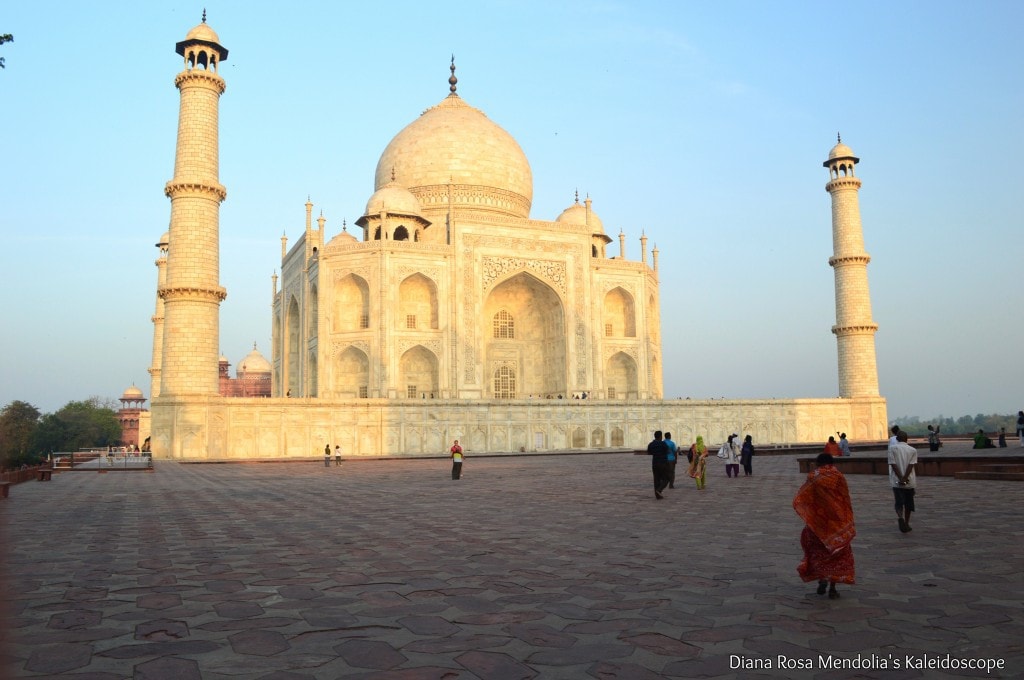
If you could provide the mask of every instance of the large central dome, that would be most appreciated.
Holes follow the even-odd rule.
[[[438,104],[427,110],[395,136],[381,155],[375,173],[375,190],[379,190],[393,180],[405,187],[417,198],[425,211],[446,210],[450,202],[454,208],[479,210],[528,219],[532,200],[532,174],[527,158],[514,138],[479,110],[468,105],[454,92]]]

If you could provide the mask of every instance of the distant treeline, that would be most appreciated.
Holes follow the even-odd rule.
[[[907,416],[894,419],[890,421],[890,426],[898,425],[912,437],[923,437],[927,435],[927,425],[939,426],[941,434],[948,435],[973,435],[980,429],[988,433],[997,433],[999,429],[1005,427],[1007,432],[1012,435],[1016,430],[1017,415],[1012,414],[978,414],[974,416],[966,415],[956,418],[939,416],[931,419],[922,419],[916,416]]]

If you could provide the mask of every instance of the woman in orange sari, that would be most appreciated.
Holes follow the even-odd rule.
[[[834,465],[832,456],[824,452],[817,457],[817,467],[808,474],[807,479],[795,496],[793,506],[806,525],[801,535],[801,545],[805,555],[797,570],[804,582],[818,580],[817,594],[824,595],[827,588],[830,599],[839,598],[835,585],[840,582],[850,584],[855,583],[854,560],[851,545],[852,540],[856,534],[851,500],[845,478]]]

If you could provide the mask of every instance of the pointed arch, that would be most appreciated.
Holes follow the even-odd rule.
[[[621,287],[615,287],[605,295],[603,309],[603,321],[605,325],[605,337],[636,337],[636,314],[633,296]]]
[[[369,287],[367,282],[361,277],[355,274],[349,274],[335,281],[332,299],[332,332],[350,332],[369,328]]]
[[[312,338],[317,337],[318,321],[318,288],[315,283],[310,286],[309,310],[309,314],[307,330],[307,337]]]
[[[300,396],[301,358],[300,336],[301,320],[298,301],[294,295],[289,300],[287,309],[285,329],[285,345],[284,349],[286,394],[293,396]]]
[[[334,382],[334,392],[343,398],[358,398],[368,394],[369,380],[369,360],[365,352],[354,346],[349,346],[335,359]]]
[[[617,352],[607,360],[605,370],[605,381],[607,390],[610,396],[613,392],[616,398],[638,398],[638,378],[636,361],[624,352]]]
[[[439,391],[439,363],[437,357],[432,352],[421,345],[416,345],[405,352],[399,360],[399,383],[403,396],[410,398],[418,398],[429,395],[437,395]]]
[[[493,287],[484,302],[480,322],[479,335],[483,340],[488,375],[493,376],[499,366],[511,367],[515,371],[516,393],[522,395],[531,394],[556,397],[567,394],[568,356],[568,338],[563,300],[551,286],[527,272],[519,272]],[[508,332],[496,333],[507,337],[495,337],[495,318],[508,320],[508,325],[503,326]]]
[[[397,241],[406,241],[410,239],[409,231],[404,225],[400,225],[394,230],[394,235],[392,240]]]
[[[313,397],[318,397],[318,391],[317,358],[316,350],[309,352],[308,356],[309,386],[309,392],[308,396]]]
[[[432,280],[420,273],[416,273],[403,280],[399,287],[399,313],[396,317],[396,323],[400,329],[438,329],[439,318],[437,286]]]

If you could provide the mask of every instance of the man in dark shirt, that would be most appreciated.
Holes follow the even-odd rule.
[[[648,444],[647,452],[651,457],[655,496],[659,500],[663,499],[662,491],[667,487],[671,479],[671,467],[668,459],[670,450],[668,446],[663,440],[662,431],[659,430],[654,432],[654,440]]]

